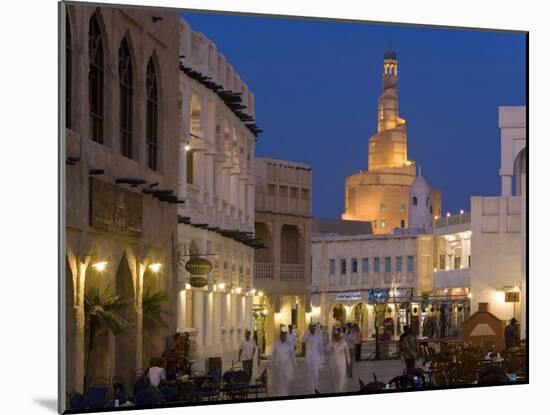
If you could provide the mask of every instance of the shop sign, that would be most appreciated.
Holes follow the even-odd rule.
[[[89,191],[90,203],[90,209],[89,213],[90,225],[95,228],[110,232],[133,236],[141,236],[142,232],[143,200],[141,194],[128,190],[114,184],[91,178]]]
[[[201,288],[207,285],[208,282],[206,277],[202,276],[191,276],[190,281],[189,279],[189,284],[193,287],[197,288]]]
[[[396,299],[409,299],[413,296],[414,290],[413,288],[396,288],[391,290],[391,297],[392,297]]]
[[[358,301],[362,299],[362,295],[361,292],[347,292],[343,293],[338,293],[335,298],[335,301]]]
[[[375,304],[386,303],[388,302],[389,294],[389,289],[385,288],[381,289],[369,289],[368,292],[368,303],[371,304]]]
[[[185,263],[185,268],[190,274],[194,275],[203,276],[208,274],[212,270],[212,266],[211,262],[206,259],[202,258],[194,258]]]

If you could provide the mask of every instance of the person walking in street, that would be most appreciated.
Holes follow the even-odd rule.
[[[354,335],[355,355],[355,359],[357,362],[361,360],[361,350],[363,338],[362,332],[360,329],[358,324],[354,324]]]
[[[279,338],[273,344],[271,360],[273,375],[273,387],[275,396],[290,396],[290,390],[294,376],[294,372],[297,365],[294,350],[294,345],[287,339],[287,330],[282,327]]]
[[[352,379],[353,373],[353,359],[351,359],[355,346],[355,334],[352,328],[351,322],[344,327],[344,339],[348,347],[348,353],[350,357],[348,366],[347,367],[347,376]]]
[[[402,335],[400,336],[399,345],[400,353],[405,362],[406,372],[410,370],[415,368],[416,360],[416,339],[411,330],[409,326],[404,326],[404,330]]]
[[[257,348],[256,343],[251,337],[251,332],[247,328],[245,331],[245,339],[242,341],[240,346],[238,360],[243,362],[243,369],[247,376],[247,380],[249,383],[252,376],[253,368],[253,359]]]
[[[302,343],[305,351],[305,357],[308,388],[309,393],[314,394],[319,394],[319,372],[324,359],[324,352],[323,339],[317,330],[317,326],[313,323],[309,325],[309,330],[304,334]]]
[[[328,352],[329,365],[331,374],[331,378],[333,382],[333,392],[340,393],[344,392],[346,388],[346,376],[347,368],[351,361],[348,345],[344,339],[340,328],[335,328],[333,331],[333,335],[331,340],[329,343],[327,352]]]
[[[519,326],[516,319],[512,318],[508,324],[505,329],[505,346],[507,350],[514,347],[518,347],[520,343]]]

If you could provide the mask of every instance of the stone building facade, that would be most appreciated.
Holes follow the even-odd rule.
[[[471,197],[471,227],[472,235],[471,286],[473,303],[489,303],[493,314],[504,321],[514,317],[520,322],[521,336],[525,338],[526,328],[526,212],[527,188],[527,144],[525,107],[499,107],[499,126],[501,130],[501,167],[499,172],[502,185],[501,195],[492,197]]]
[[[201,33],[194,32],[185,19],[180,19],[178,29],[181,55],[178,83],[172,87],[179,91],[178,117],[180,126],[177,145],[173,149],[179,160],[177,194],[187,202],[178,206],[177,242],[178,282],[177,330],[193,333],[196,368],[203,368],[208,357],[222,357],[224,366],[230,366],[232,360],[237,360],[240,341],[244,338],[244,329],[252,329],[252,309],[254,253],[254,177],[252,163],[257,132],[254,127],[254,96],[213,42]],[[188,260],[198,257],[206,259],[212,263],[212,270],[207,276],[207,283],[203,288],[189,285],[191,275],[183,267]]]
[[[365,338],[372,338],[375,332],[376,304],[386,304],[381,318],[392,318],[396,321],[391,330],[390,337],[399,335],[398,325],[410,324],[412,315],[421,316],[421,294],[432,292],[433,283],[432,257],[433,235],[335,235],[315,236],[312,240],[312,312],[313,320],[329,328],[351,322],[359,324]],[[409,311],[400,305],[409,305]]]
[[[266,249],[257,250],[255,255],[254,281],[256,286],[255,307],[255,331],[263,352],[269,353],[274,339],[277,335],[281,325],[293,325],[300,336],[303,334],[311,318],[310,309],[309,287],[311,279],[311,169],[308,165],[287,161],[263,158],[259,158],[254,161],[254,168],[256,184],[255,227],[255,237],[260,240]]]
[[[358,173],[346,178],[345,193],[345,209],[341,219],[368,221],[372,222],[374,234],[390,233],[394,228],[409,228],[408,218],[409,204],[409,190],[416,177],[416,166],[414,161],[408,159],[407,152],[407,141],[406,120],[400,117],[398,109],[398,64],[396,54],[392,49],[385,52],[382,79],[383,89],[378,101],[378,122],[377,133],[370,138],[368,148],[368,171]],[[433,216],[441,216],[441,192],[432,188],[428,203]]]
[[[86,382],[94,378],[118,376],[129,383],[136,369],[148,367],[151,356],[159,356],[164,349],[164,336],[175,329],[176,284],[172,258],[172,247],[177,221],[175,200],[156,197],[146,189],[177,190],[177,156],[178,116],[177,70],[178,39],[172,35],[178,28],[178,17],[176,12],[125,9],[66,4],[61,10],[66,36],[66,63],[65,105],[61,114],[66,128],[62,142],[65,158],[62,174],[66,181],[62,211],[66,244],[64,254],[64,296],[66,352],[66,390],[83,392]],[[91,342],[91,326],[86,318],[85,297],[93,302],[96,294],[105,299],[105,293],[118,294],[130,302],[119,311],[129,325],[118,334],[99,326]],[[160,291],[167,293],[169,300],[164,309],[173,313],[166,317],[167,331],[152,325],[144,313],[143,304],[149,294]]]

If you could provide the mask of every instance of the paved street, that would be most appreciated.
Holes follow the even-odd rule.
[[[374,361],[370,360],[363,360],[359,362],[353,361],[353,378],[348,378],[347,387],[347,391],[352,392],[358,391],[359,387],[358,379],[360,378],[366,383],[373,381],[373,373],[376,373],[378,381],[387,383],[392,378],[401,374],[403,369],[402,361],[399,359]],[[297,357],[297,362],[298,366],[296,370],[291,390],[291,395],[308,395],[305,362],[304,357]],[[332,393],[332,386],[329,367],[326,365],[321,368],[320,377],[320,393]],[[269,396],[273,396],[272,374],[268,362],[263,360],[260,369],[261,371],[264,367],[268,367],[268,384]],[[370,354],[366,349],[363,353],[363,359]]]

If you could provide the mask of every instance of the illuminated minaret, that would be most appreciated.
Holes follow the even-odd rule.
[[[398,84],[397,61],[396,53],[389,49],[385,54],[382,79],[383,91],[378,100],[378,132],[393,128],[398,125],[398,92],[397,88]]]
[[[406,121],[399,116],[398,103],[398,63],[396,54],[391,48],[385,52],[384,57],[382,76],[382,91],[378,99],[378,107],[377,132],[369,138],[368,155],[368,171],[363,171],[346,178],[345,209],[342,219],[370,221],[373,225],[373,231],[378,234],[391,232],[396,228],[405,228],[409,226],[409,191],[416,178],[416,169],[415,162],[407,158],[407,140]],[[429,189],[433,203],[433,215],[440,215],[440,191],[433,189]]]
[[[399,116],[398,107],[398,63],[395,51],[389,50],[385,52],[382,79],[382,92],[378,100],[378,124],[377,133],[371,137],[369,144],[369,171],[374,171],[383,168],[401,168],[405,167],[408,172],[414,175],[415,170],[414,166],[414,162],[407,160],[407,137],[405,120]]]

